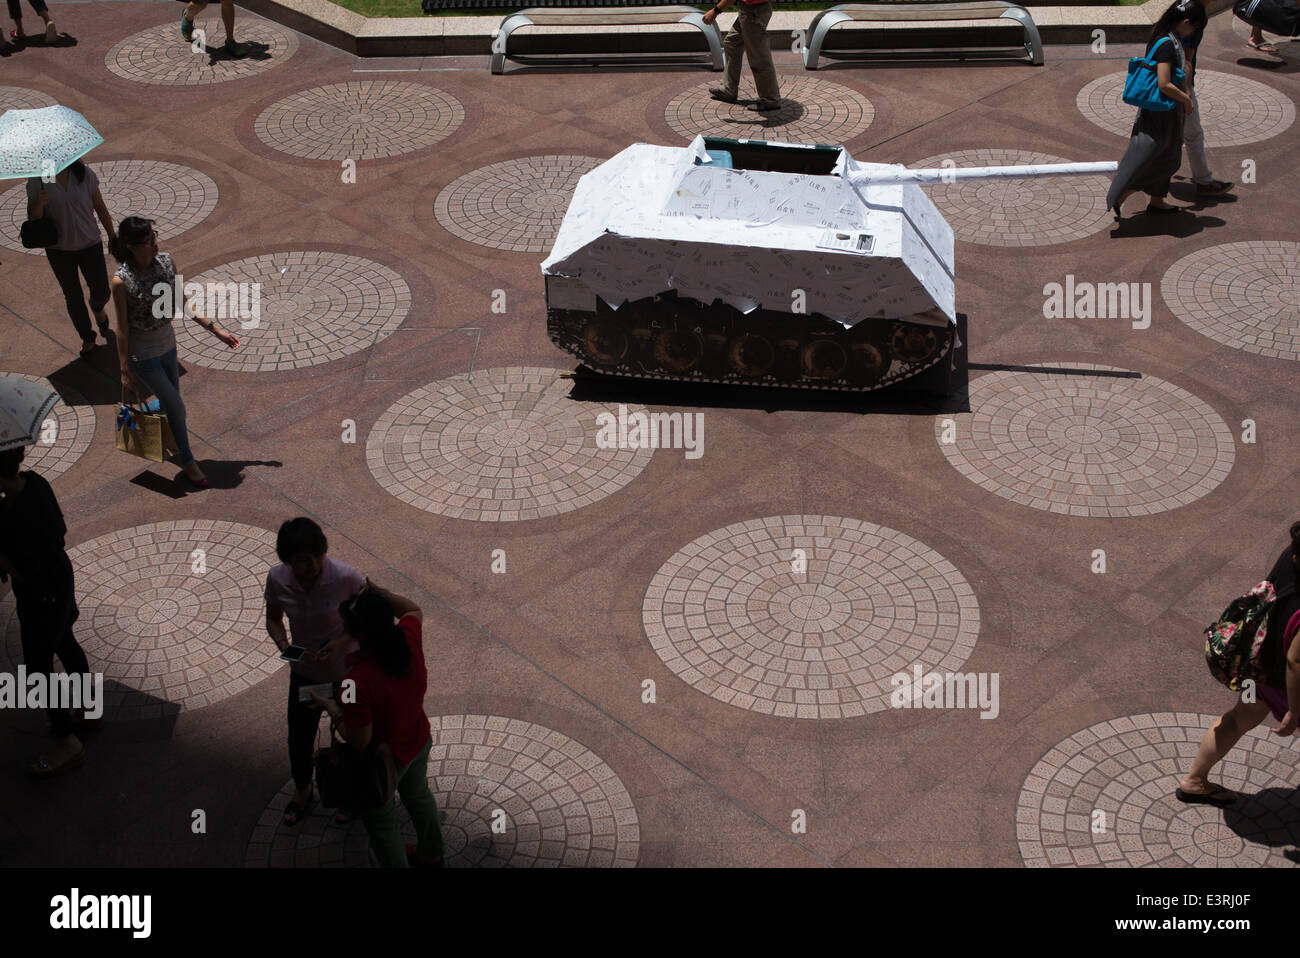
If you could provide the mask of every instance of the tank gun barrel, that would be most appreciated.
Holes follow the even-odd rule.
[[[1034,178],[1039,177],[1098,174],[1115,172],[1118,164],[1113,161],[1101,162],[1091,162],[959,168],[900,169],[886,173],[866,172],[851,172],[848,179],[854,186],[916,184],[925,185],[960,181],[1005,178]]]

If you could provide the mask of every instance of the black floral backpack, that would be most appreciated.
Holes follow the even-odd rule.
[[[1270,614],[1277,602],[1291,595],[1295,589],[1289,587],[1277,592],[1273,584],[1265,579],[1248,593],[1233,600],[1216,622],[1206,628],[1205,658],[1211,672],[1217,680],[1233,691],[1240,691],[1247,680],[1259,683],[1269,678],[1264,647],[1268,639]]]

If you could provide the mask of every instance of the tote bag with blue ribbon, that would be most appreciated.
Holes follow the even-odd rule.
[[[1158,64],[1151,58],[1162,42],[1174,42],[1168,37],[1161,37],[1145,57],[1136,57],[1129,59],[1128,72],[1123,92],[1123,102],[1144,109],[1154,111],[1168,111],[1174,108],[1176,102],[1159,91]],[[1181,88],[1186,72],[1176,66],[1171,66],[1171,81]]]

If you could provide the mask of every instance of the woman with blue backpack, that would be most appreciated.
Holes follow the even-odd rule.
[[[1222,682],[1231,677],[1230,688],[1240,688],[1243,675],[1254,679],[1254,696],[1240,696],[1232,709],[1222,715],[1205,734],[1188,775],[1181,782],[1175,793],[1179,801],[1191,804],[1229,805],[1236,801],[1238,794],[1209,780],[1210,771],[1239,740],[1271,714],[1280,724],[1271,730],[1278,736],[1289,737],[1295,733],[1300,715],[1300,642],[1293,641],[1300,626],[1300,521],[1290,525],[1290,544],[1279,556],[1266,580],[1273,586],[1272,600],[1265,610],[1257,598],[1254,607],[1247,601],[1259,595],[1261,586],[1229,607],[1222,620],[1206,632],[1221,631],[1234,610],[1260,609],[1259,616],[1266,631],[1259,641],[1255,662],[1237,660],[1233,663],[1242,671],[1228,677],[1216,671]],[[1240,649],[1245,659],[1250,659],[1251,632],[1246,631]]]
[[[1208,18],[1201,0],[1179,0],[1167,9],[1153,27],[1144,56],[1130,65],[1130,77],[1125,86],[1125,102],[1140,104],[1129,144],[1107,194],[1107,205],[1120,221],[1122,203],[1135,192],[1145,192],[1151,197],[1145,212],[1153,214],[1170,214],[1185,208],[1167,203],[1170,181],[1181,165],[1184,117],[1195,109],[1194,102],[1186,91],[1186,61],[1181,39],[1204,27]]]

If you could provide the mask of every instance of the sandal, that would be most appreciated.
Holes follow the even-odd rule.
[[[83,341],[80,351],[80,357],[83,359],[89,359],[94,352],[96,347],[96,341],[93,339]]]
[[[28,768],[29,774],[36,778],[52,778],[66,771],[78,768],[84,765],[86,759],[84,745],[62,762],[56,765],[51,765],[45,757],[41,756],[34,760]]]
[[[1266,41],[1258,44],[1248,40],[1247,46],[1259,52],[1272,55],[1276,55],[1280,52],[1276,46]]]
[[[285,809],[283,817],[283,822],[286,827],[293,827],[300,823],[306,812],[311,807],[313,795],[310,792],[304,802],[290,801]]]
[[[445,867],[444,859],[440,857],[433,859],[425,859],[418,857],[417,852],[418,846],[415,844],[408,844],[404,846],[409,866],[413,868],[441,868]]]
[[[340,809],[336,813],[333,819],[334,824],[341,827],[346,827],[352,824],[355,820],[357,816],[355,812]]]
[[[1180,787],[1176,789],[1175,796],[1181,802],[1188,804],[1205,804],[1220,807],[1225,807],[1233,804],[1238,798],[1237,794],[1219,785],[1213,785],[1208,793],[1198,793],[1186,792]],[[1221,797],[1225,795],[1232,796],[1227,798]]]

